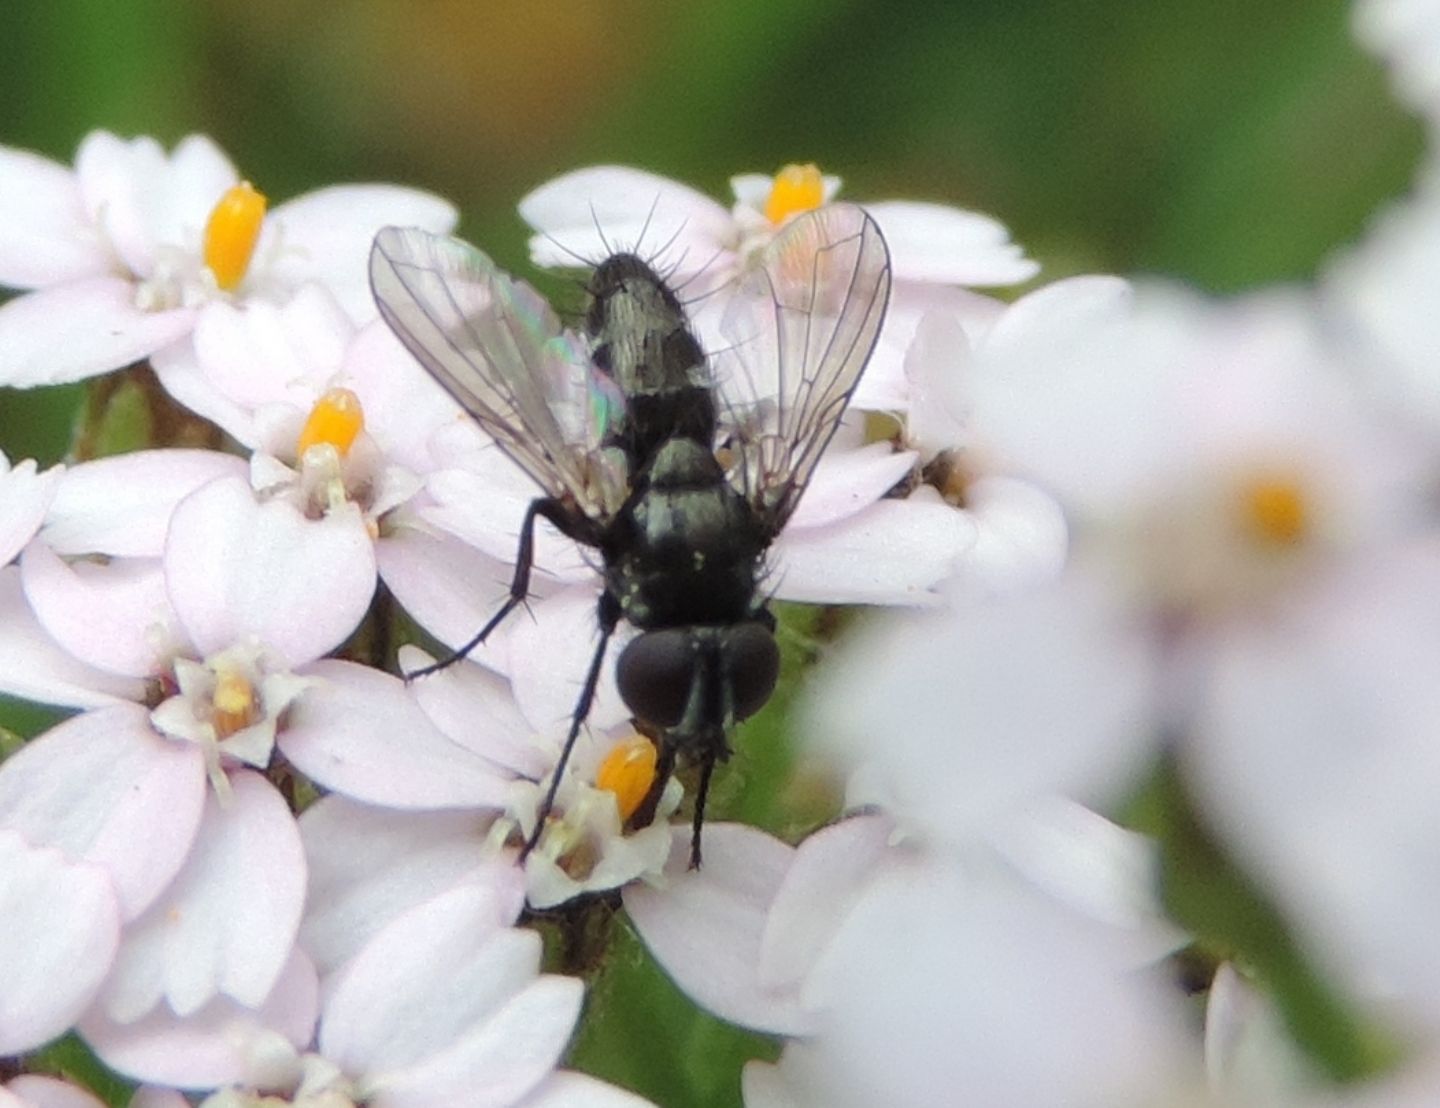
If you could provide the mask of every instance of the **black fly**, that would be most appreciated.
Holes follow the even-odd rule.
[[[622,617],[639,631],[616,663],[618,688],[641,729],[658,743],[657,779],[630,825],[647,825],[678,758],[699,764],[690,865],[700,863],[700,830],[712,767],[728,756],[727,732],[770,699],[779,669],[773,618],[759,589],[765,552],[793,512],[870,356],[885,313],[890,285],[889,255],[875,222],[859,207],[834,204],[797,216],[767,246],[731,291],[722,327],[730,344],[712,369],[675,294],[643,258],[619,252],[600,263],[590,278],[585,337],[564,330],[542,298],[469,245],[414,229],[386,228],[376,236],[370,263],[371,284],[381,315],[419,362],[543,490],[526,512],[509,599],[456,658],[480,643],[528,595],[536,517],[599,554],[605,586],[598,603],[600,642],[586,676],[570,730],[527,850],[541,834],[576,737],[593,700],[609,640]]]

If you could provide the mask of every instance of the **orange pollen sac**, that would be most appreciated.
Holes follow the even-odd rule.
[[[298,438],[296,448],[297,458],[303,458],[309,448],[322,444],[330,444],[342,457],[347,454],[354,441],[364,426],[363,410],[358,396],[351,390],[343,388],[332,388],[320,397],[309,414]]]
[[[232,291],[238,287],[247,272],[259,235],[267,204],[266,198],[246,181],[228,189],[211,211],[204,234],[204,260],[222,291]]]
[[[784,167],[776,175],[764,208],[764,215],[773,224],[778,225],[793,215],[820,207],[824,201],[824,183],[819,169],[813,164],[798,165],[792,164]]]
[[[218,673],[212,698],[213,712],[212,722],[219,737],[225,738],[249,726],[260,718],[260,709],[254,688],[245,675],[231,670],[225,670]]]
[[[647,795],[655,779],[657,752],[655,745],[642,735],[636,734],[616,744],[601,764],[596,775],[595,784],[598,789],[609,791],[615,795],[622,823],[630,818]]]
[[[1251,482],[1243,490],[1242,505],[1245,525],[1252,535],[1267,545],[1279,547],[1295,545],[1304,538],[1308,525],[1308,509],[1303,491],[1295,481],[1282,479],[1264,479]]]

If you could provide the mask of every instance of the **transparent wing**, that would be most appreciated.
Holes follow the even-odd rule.
[[[833,203],[795,218],[768,246],[735,288],[720,326],[727,345],[715,358],[735,434],[732,479],[776,534],[790,516],[836,428],[877,340],[888,302],[891,281],[888,250],[875,222],[858,206]]]
[[[408,350],[514,461],[550,495],[576,504],[595,518],[610,514],[623,494],[623,477],[606,471],[615,460],[598,450],[607,419],[621,399],[591,367],[582,340],[563,329],[544,299],[529,286],[504,274],[482,252],[460,241],[413,228],[386,227],[376,235],[370,257],[370,283],[381,315]]]

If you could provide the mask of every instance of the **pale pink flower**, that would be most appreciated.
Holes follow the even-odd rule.
[[[318,1028],[312,1045],[258,1030],[238,1036],[245,1063],[238,1074],[221,1082],[187,1081],[190,1088],[232,1083],[203,1102],[213,1108],[244,1103],[261,1094],[284,1097],[297,1104],[374,1105],[480,1103],[529,1108],[642,1108],[645,1100],[584,1075],[555,1069],[579,1016],[583,990],[580,980],[540,973],[541,941],[537,932],[512,927],[523,902],[517,872],[502,869],[483,882],[466,881],[377,925],[364,920],[367,933],[352,954],[327,974]],[[173,1040],[169,1046],[176,1054],[184,1044]]]
[[[0,1108],[105,1108],[104,1102],[84,1089],[58,1078],[39,1075],[26,1074],[15,1078],[0,1087]]]
[[[634,168],[603,166],[573,171],[537,188],[520,201],[520,214],[537,232],[530,242],[533,261],[542,266],[589,265],[619,249],[633,250],[652,258],[691,305],[692,319],[706,348],[718,352],[729,342],[719,327],[727,298],[723,290],[794,214],[830,202],[840,190],[840,178],[822,175],[812,166],[788,166],[773,178],[748,173],[731,178],[735,201],[731,209],[680,183]],[[1004,226],[988,216],[939,204],[908,201],[887,201],[864,204],[879,226],[890,249],[894,281],[891,304],[877,350],[857,391],[858,406],[888,409],[896,392],[905,351],[921,316],[930,310],[952,314],[979,329],[999,310],[998,302],[956,286],[1003,286],[1025,281],[1039,270],[1010,239]]]
[[[5,454],[0,451],[0,567],[8,564],[38,531],[55,495],[55,488],[64,471],[62,467],[55,467],[42,473],[33,460],[26,459],[12,466]]]
[[[399,222],[445,231],[455,224],[454,208],[429,194],[387,185],[345,185],[319,190],[286,202],[264,217],[264,198],[244,190],[234,165],[208,137],[192,134],[167,155],[153,138],[125,140],[99,130],[80,143],[74,170],[24,150],[0,148],[0,192],[7,198],[6,217],[0,229],[0,284],[33,291],[0,307],[0,382],[19,387],[79,380],[138,361],[189,335],[213,305],[227,301],[283,303],[305,282],[326,283],[358,321],[374,317],[365,270],[371,236],[380,226]]]

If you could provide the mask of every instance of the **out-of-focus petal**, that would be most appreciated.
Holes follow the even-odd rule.
[[[540,233],[530,240],[531,258],[539,266],[581,267],[607,257],[618,249],[634,250],[645,255],[666,246],[660,264],[681,278],[713,263],[716,250],[734,246],[729,212],[716,201],[687,186],[651,173],[624,167],[600,166],[569,172],[535,189],[519,202],[520,216]]]
[[[41,537],[50,548],[63,555],[102,554],[114,557],[159,557],[162,551],[173,508],[187,495],[217,477],[244,474],[244,460],[214,450],[168,449],[136,452],[73,465],[66,470],[58,488]]]
[[[69,858],[90,861],[104,869],[116,887],[124,919],[132,919],[146,908],[175,875],[194,841],[204,799],[204,773],[199,750],[163,740],[150,729],[145,707],[127,704],[94,710],[66,721],[26,744],[0,766],[0,825],[17,831],[33,844],[59,847]]]
[[[172,520],[165,553],[166,581],[177,614],[202,654],[219,650],[252,635],[282,656],[291,668],[315,659],[343,641],[365,615],[375,586],[374,550],[358,510],[346,502],[319,520],[310,520],[281,498],[259,503],[243,479],[224,479],[212,482],[181,502]]]
[[[248,770],[230,773],[231,796],[223,805],[211,795],[186,864],[145,915],[128,927],[101,1002],[108,1017],[122,1023],[137,1021],[164,1000],[176,1015],[191,1016],[222,994],[248,1007],[260,1007],[273,989],[293,946],[305,894],[305,863],[297,827],[283,799],[264,778]]]
[[[557,1071],[545,1079],[540,1086],[516,1103],[515,1108],[645,1108],[653,1103],[635,1094],[582,1073],[567,1071]]]
[[[1071,576],[1023,593],[986,598],[942,614],[908,615],[875,625],[836,655],[810,688],[810,733],[816,748],[852,770],[864,767],[872,794],[852,800],[881,802],[900,823],[959,846],[989,832],[998,816],[1035,797],[1055,793],[1101,803],[1115,801],[1141,771],[1155,739],[1155,667],[1146,630],[1100,583]]]
[[[305,671],[323,680],[291,708],[278,741],[288,760],[318,784],[362,802],[408,809],[504,807],[512,775],[455,743],[434,726],[399,679],[366,666],[338,660],[317,662]]]
[[[1038,263],[1024,257],[1023,249],[1010,241],[1008,229],[989,216],[943,205],[912,201],[866,202],[865,207],[879,225],[890,251],[893,274],[896,280],[984,286],[1015,284],[1029,279],[1039,271]]]
[[[8,1083],[4,1088],[22,1099],[23,1108],[105,1108],[104,1102],[85,1090],[62,1079],[32,1074],[23,1074]],[[137,1108],[136,1102],[132,1100],[127,1108]]]
[[[0,285],[16,288],[31,288],[103,274],[108,268],[108,260],[86,216],[74,174],[68,168],[32,152],[0,146],[0,210],[6,214],[0,229]]]
[[[1018,479],[994,476],[976,479],[965,490],[966,512],[976,525],[976,541],[957,562],[955,588],[1000,591],[1025,587],[1056,578],[1064,568],[1069,548],[1069,529],[1062,509],[1050,495],[1032,483]]]
[[[19,388],[73,382],[126,366],[146,357],[187,334],[193,326],[194,312],[188,307],[147,313],[134,305],[134,286],[122,278],[101,276],[86,278],[24,294],[0,307],[0,384]]]
[[[26,1052],[65,1032],[84,1011],[110,968],[119,935],[119,915],[114,888],[101,866],[68,861],[58,849],[28,846],[16,831],[0,828],[0,918],[5,919],[5,941],[0,946],[0,1056]]]

